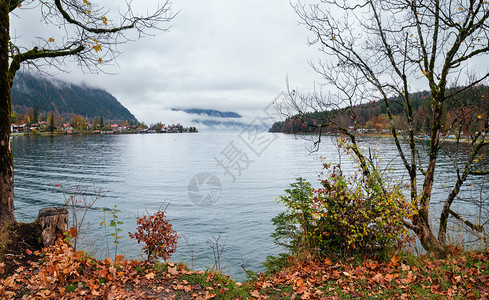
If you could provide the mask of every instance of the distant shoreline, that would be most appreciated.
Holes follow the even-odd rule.
[[[393,138],[392,134],[378,133],[357,133],[356,136],[359,137],[367,137],[388,138]],[[320,135],[317,133],[304,133],[300,132],[296,133],[276,132],[269,132],[272,133],[280,133],[290,135],[302,135],[306,136],[313,135]],[[443,142],[457,142],[457,138],[451,137],[442,137],[439,139]],[[422,136],[415,136],[416,141],[417,140],[430,141],[431,139],[429,136],[425,135]],[[461,137],[458,141],[462,143],[470,143],[473,141],[468,138],[464,137]],[[320,134],[323,136],[327,136],[332,137],[336,136],[338,134],[325,133]],[[403,137],[403,135],[399,133],[398,137]]]
[[[150,134],[169,134],[194,133],[198,133],[198,131],[194,132],[149,132],[127,131],[101,131],[96,133],[94,132],[74,132],[70,134],[63,132],[52,132],[22,133],[11,133],[11,136],[68,136],[101,135],[116,135],[137,134],[143,134],[141,135]]]

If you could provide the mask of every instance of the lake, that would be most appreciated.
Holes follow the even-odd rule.
[[[262,132],[253,134],[245,132],[209,132],[174,134],[158,134],[42,137],[16,136],[12,138],[15,172],[15,210],[18,221],[32,222],[36,217],[39,209],[63,204],[63,189],[55,185],[79,184],[103,189],[106,193],[88,214],[86,222],[87,228],[82,248],[104,258],[107,254],[106,244],[110,245],[110,256],[114,254],[113,239],[107,238],[101,221],[111,216],[103,213],[117,205],[119,219],[123,222],[118,252],[130,258],[140,258],[142,254],[140,246],[128,237],[128,232],[134,232],[136,227],[136,217],[156,211],[164,203],[168,204],[167,215],[180,237],[177,253],[172,256],[173,261],[182,261],[196,269],[212,267],[215,262],[211,245],[220,236],[220,244],[225,246],[220,263],[225,272],[237,278],[245,277],[241,265],[256,271],[262,271],[266,256],[278,254],[284,250],[275,246],[270,235],[274,228],[270,220],[284,208],[275,201],[297,177],[307,178],[315,187],[324,161],[338,161],[338,151],[329,138],[324,138],[320,151],[310,153],[311,143],[295,136]],[[403,168],[398,168],[398,155],[390,138],[370,138],[365,141],[372,147],[376,147],[384,160],[394,166],[394,171],[398,177],[403,177]],[[453,170],[447,158],[447,163],[442,163],[435,193],[444,194],[443,186],[453,180]],[[347,158],[342,158],[343,169],[351,169],[351,163]]]

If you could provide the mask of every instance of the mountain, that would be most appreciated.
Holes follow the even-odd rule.
[[[249,124],[241,122],[229,121],[206,120],[195,120],[195,119],[191,121],[198,124],[206,125],[205,126],[211,129],[216,129],[225,130],[223,129],[232,130],[241,130],[250,126]],[[265,130],[264,131],[268,130],[268,127],[263,126],[258,128],[261,130]]]
[[[390,129],[390,122],[387,115],[387,107],[383,101],[376,101],[355,106],[351,109],[356,119],[351,118],[350,110],[314,112],[305,114],[302,119],[292,115],[283,121],[274,123],[269,131],[272,132],[295,133],[319,133],[319,127],[308,126],[308,124],[320,125],[326,123],[327,125],[332,117],[338,125],[345,128],[355,125],[356,121],[356,128],[380,132],[381,131]],[[487,115],[487,107],[489,107],[489,86],[479,85],[464,90],[463,87],[457,87],[448,89],[447,94],[454,93],[453,97],[448,98],[444,107],[444,118],[443,131],[450,129],[454,121],[463,121],[470,125],[471,119]],[[432,112],[430,104],[432,99],[428,90],[411,94],[410,101],[413,112],[413,122],[415,134],[429,134],[432,121]],[[400,98],[391,98],[390,110],[393,115],[396,126],[399,130],[408,130],[405,109]],[[323,128],[323,132],[335,129],[329,127]],[[464,126],[463,131],[465,132],[467,128]],[[460,93],[455,93],[462,90]]]
[[[207,109],[202,109],[192,108],[188,109],[172,108],[172,111],[181,111],[185,112],[189,114],[194,114],[198,115],[205,116],[220,118],[239,118],[243,117],[239,114],[234,112],[222,112],[217,110]]]
[[[125,120],[137,122],[137,118],[113,96],[105,90],[69,83],[52,78],[35,75],[24,72],[18,72],[14,80],[13,86],[11,90],[12,96],[12,110],[19,114],[25,114],[29,108],[38,108],[39,112],[45,115],[52,111],[59,115],[70,119],[73,114],[80,115],[87,118],[102,117],[107,121],[112,120]]]
[[[191,121],[192,123],[196,124],[200,127],[213,130],[242,130],[248,126],[248,120],[241,115],[235,112],[229,111],[221,111],[213,109],[187,108],[186,109],[180,108],[171,108],[172,111],[180,112],[184,112]],[[268,131],[268,128],[264,129]]]

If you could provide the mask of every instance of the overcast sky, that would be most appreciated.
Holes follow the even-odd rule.
[[[189,1],[173,0],[173,11],[180,11],[173,21],[169,32],[153,32],[154,36],[144,38],[134,43],[126,44],[119,48],[124,52],[118,59],[118,65],[104,69],[117,75],[94,74],[89,76],[75,69],[69,74],[59,74],[61,79],[103,88],[112,94],[141,121],[152,123],[159,121],[174,122],[183,117],[181,112],[171,112],[170,108],[200,108],[236,111],[246,116],[255,115],[268,105],[280,92],[286,90],[286,75],[292,87],[304,90],[310,88],[319,78],[309,67],[308,62],[317,59],[319,53],[314,46],[310,47],[306,45],[308,33],[304,26],[298,23],[299,19],[287,0],[207,0]],[[21,40],[30,38],[28,34],[34,28],[39,29],[39,14],[22,10],[17,14],[21,19],[13,18],[12,33]],[[157,0],[133,1],[139,10],[155,4]],[[24,17],[28,14],[33,14],[28,18]]]

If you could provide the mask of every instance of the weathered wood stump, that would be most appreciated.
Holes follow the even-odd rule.
[[[44,208],[39,211],[38,218],[39,224],[41,228],[41,238],[44,246],[46,247],[54,245],[58,235],[68,230],[68,211],[66,208],[54,207],[50,207],[48,208]]]

